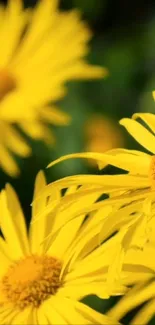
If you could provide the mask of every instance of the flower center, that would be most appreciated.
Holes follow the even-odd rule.
[[[52,295],[56,293],[61,284],[59,279],[62,266],[62,263],[54,257],[33,255],[25,258],[16,262],[11,266],[5,275],[2,279],[2,290],[8,302],[10,302],[21,309],[30,306],[39,307],[42,302],[47,299]]]
[[[10,92],[16,88],[16,82],[14,78],[13,78],[11,74],[10,74],[5,70],[1,69],[3,70],[0,70],[0,100],[2,100],[5,96],[6,95]]]
[[[155,189],[155,155],[153,156],[152,156],[150,164],[149,175],[149,176],[151,180],[151,185],[152,189]]]

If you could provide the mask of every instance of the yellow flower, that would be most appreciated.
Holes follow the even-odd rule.
[[[149,154],[136,150],[127,150],[119,148],[111,150],[106,153],[81,153],[68,155],[60,158],[49,165],[51,166],[58,162],[62,161],[69,158],[88,158],[95,159],[101,169],[109,164],[117,167],[127,172],[126,174],[122,173],[115,175],[74,175],[57,181],[46,189],[46,195],[48,195],[53,187],[54,186],[60,189],[65,188],[66,184],[75,185],[86,185],[82,195],[88,195],[90,190],[91,195],[93,193],[108,194],[108,199],[100,201],[91,205],[85,205],[85,209],[79,207],[79,213],[96,210],[108,205],[112,205],[112,212],[108,215],[107,220],[103,220],[103,236],[105,227],[111,225],[111,234],[116,231],[120,231],[120,244],[119,251],[121,255],[121,262],[120,269],[123,262],[123,257],[130,247],[136,246],[143,249],[148,239],[149,219],[152,214],[152,205],[155,201],[155,160],[154,155]],[[134,114],[133,119],[124,119],[120,121],[137,141],[153,154],[155,154],[155,137],[151,132],[155,132],[155,115],[147,113],[142,114],[138,114]],[[141,118],[151,130],[150,131],[134,119]],[[102,240],[102,231],[100,236]]]
[[[143,249],[137,249],[136,247],[132,247],[127,253],[125,257],[122,273],[123,275],[123,283],[130,288],[128,292],[108,313],[109,316],[114,317],[118,320],[124,317],[124,315],[136,307],[140,307],[140,308],[130,323],[130,324],[134,325],[139,324],[143,325],[148,324],[151,319],[154,315],[155,307],[155,262],[154,258],[155,254],[155,210],[153,205],[152,212],[150,216],[148,236],[148,240]]]
[[[5,170],[13,176],[18,172],[8,150],[8,147],[2,139],[8,136],[2,123],[6,123],[13,129],[13,123],[17,123],[20,128],[29,136],[35,139],[42,139],[48,143],[54,141],[53,136],[47,126],[47,123],[59,125],[68,125],[70,118],[66,113],[62,112],[55,106],[55,102],[63,97],[66,91],[65,84],[68,80],[100,78],[106,74],[106,70],[99,67],[95,67],[86,63],[85,57],[88,51],[88,42],[91,37],[91,34],[85,23],[81,22],[78,12],[74,11],[67,13],[63,13],[58,10],[58,0],[38,0],[37,7],[32,10],[24,10],[22,0],[10,0],[6,8],[0,7],[0,18],[1,22],[0,37],[0,43],[2,44],[0,58],[0,123],[3,129],[0,152],[1,157],[0,164],[1,167],[10,164],[10,167],[6,166]],[[22,139],[23,147],[19,153],[23,156],[27,156],[31,151],[25,146],[24,139]],[[16,138],[13,132],[10,135],[10,140],[15,148]],[[3,155],[3,151],[7,151],[6,155]],[[7,154],[7,160],[4,159]]]
[[[118,286],[112,288],[108,287],[107,276],[107,271],[115,250],[115,237],[108,240],[102,245],[99,245],[99,240],[100,224],[96,223],[96,219],[105,217],[109,212],[109,207],[106,207],[98,217],[94,213],[90,218],[84,214],[73,219],[72,216],[76,211],[80,201],[71,200],[71,195],[81,190],[74,187],[69,187],[62,198],[59,190],[54,190],[48,198],[41,195],[42,191],[46,186],[46,182],[43,174],[41,171],[37,176],[34,193],[34,201],[32,205],[32,218],[28,235],[26,228],[23,214],[17,197],[11,186],[7,185],[0,195],[1,223],[1,230],[3,235],[0,239],[0,257],[1,261],[0,270],[0,324],[7,324],[84,324],[118,324],[113,318],[100,314],[84,304],[79,300],[88,295],[94,294],[102,298],[107,298],[112,294],[117,294],[122,289]],[[97,199],[98,195],[94,194],[87,198],[90,203]],[[81,198],[80,204],[84,206],[86,198]],[[68,202],[68,207],[66,211],[64,207]]]

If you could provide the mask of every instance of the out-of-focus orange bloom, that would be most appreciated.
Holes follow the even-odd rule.
[[[84,141],[85,151],[94,152],[98,152],[102,153],[117,147],[123,147],[124,145],[124,139],[121,131],[119,125],[116,124],[115,121],[101,114],[93,114],[86,122],[84,128]],[[96,164],[95,160],[89,159],[89,164],[92,165]]]

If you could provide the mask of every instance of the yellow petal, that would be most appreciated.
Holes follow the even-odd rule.
[[[127,130],[135,139],[138,142],[146,149],[152,153],[154,153],[155,155],[155,150],[154,137],[148,130],[139,123],[136,121],[131,119],[125,118],[120,121],[120,124],[124,126]]]
[[[77,175],[65,177],[64,178],[54,182],[53,182],[51,186],[50,183],[47,187],[47,191],[50,187],[54,187],[55,185],[60,189],[68,187],[66,186],[77,185],[82,185],[86,184],[91,186],[95,185],[96,186],[103,186],[103,193],[106,193],[106,186],[109,187],[115,188],[118,190],[123,189],[138,188],[142,188],[149,187],[150,183],[149,179],[143,177],[137,176],[133,176],[128,174],[126,175],[100,175]],[[137,184],[138,181],[138,186]],[[105,186],[105,191],[104,189]]]
[[[6,187],[6,192],[8,208],[10,213],[10,216],[13,220],[14,218],[14,224],[19,233],[21,243],[23,250],[25,254],[26,255],[30,253],[26,226],[25,219],[20,203],[18,198],[14,190],[10,184],[7,184]],[[2,217],[5,218],[5,216]]]
[[[50,300],[45,301],[41,307],[41,312],[40,310],[39,315],[42,314],[41,317],[42,318],[43,316],[43,319],[47,319],[48,323],[48,324],[61,325],[59,324],[65,325],[69,324],[66,318],[66,313],[64,313],[63,300],[58,299],[57,296],[54,296],[49,299]],[[41,325],[41,321],[39,324]],[[73,321],[73,318],[72,319]],[[45,323],[46,325],[46,322]]]
[[[51,244],[47,251],[47,254],[61,258],[59,259],[64,259],[64,256],[70,246],[75,238],[85,217],[85,215],[68,222],[61,230],[60,228],[60,230],[56,237]],[[64,243],[63,244],[63,245],[60,244]]]
[[[80,303],[81,302],[76,302],[77,307],[76,308],[81,314],[85,315],[86,319],[88,319],[91,323],[92,324],[112,325],[114,324],[118,325],[119,324],[115,319],[99,313],[89,307],[85,305]]]
[[[41,245],[42,242],[46,236],[46,227],[47,225],[46,216],[43,215],[43,216],[39,218],[36,222],[33,222],[38,212],[39,210],[39,212],[43,211],[46,206],[47,201],[45,197],[41,197],[40,200],[34,201],[32,208],[32,218],[29,231],[29,236],[31,251],[33,253],[43,252],[43,245]],[[44,174],[41,170],[37,175],[34,188],[34,199],[46,185],[46,182]]]
[[[16,309],[16,315],[11,322],[10,320],[9,323],[14,325],[18,324],[22,324],[24,325],[29,324],[33,324],[32,319],[33,319],[32,312],[31,308],[26,308],[26,309],[19,311],[20,310]],[[9,316],[8,319],[9,321]]]
[[[108,154],[96,153],[91,152],[83,153],[72,154],[64,156],[54,161],[47,166],[51,167],[58,163],[63,161],[67,159],[78,158],[95,159],[98,163],[100,168],[106,167],[104,166],[106,165],[112,165],[130,172],[130,173],[134,175],[137,174],[143,175],[147,175],[149,170],[151,156],[145,154],[142,159],[141,155],[136,155],[131,152],[133,151],[126,153],[119,153],[119,151],[118,150],[118,154],[112,155]]]
[[[37,316],[38,324],[40,325],[44,325],[42,324],[46,325],[49,325],[49,322],[47,316],[45,315],[45,311],[44,304],[43,302],[37,310]],[[46,302],[45,303],[46,305]]]
[[[69,195],[66,195],[62,198],[61,199],[60,203],[54,202],[58,205],[54,206],[54,209],[55,210],[51,209],[53,204],[52,203],[48,205],[47,210],[49,214],[50,212],[50,218],[52,217],[52,213],[53,213],[54,223],[52,228],[51,229],[51,235],[48,236],[49,238],[53,236],[63,227],[73,219],[72,214],[74,213],[76,219],[80,214],[76,214],[79,208],[79,202],[78,200],[74,200],[74,195],[80,193],[81,189],[81,188],[76,191],[76,192]],[[89,205],[93,202],[98,198],[100,193],[94,191],[91,193],[87,193],[86,191],[86,196],[83,198],[81,194],[80,196],[80,207],[85,206],[86,202]],[[43,194],[47,193],[45,188],[45,193],[43,193]],[[51,197],[52,193],[51,191],[50,195]],[[53,189],[55,191],[54,186]]]
[[[80,302],[76,301],[77,302],[72,301],[73,308],[75,308],[75,309],[78,313],[84,317],[84,324],[102,324],[106,325],[111,324],[111,325],[116,324],[116,325],[119,323],[116,320],[111,318],[112,317],[108,317],[105,315],[101,314],[97,312],[91,308],[87,306]]]
[[[16,89],[8,94],[8,95],[4,97],[3,101],[1,101],[1,104],[0,117],[3,121],[13,123],[17,123],[21,121],[21,119],[27,120],[30,119],[30,120],[36,118],[37,112],[38,111],[34,110],[31,104],[31,102],[27,95],[23,91],[23,89],[18,89],[19,88]],[[23,105],[23,101],[26,109],[22,110]],[[14,106],[14,110],[13,108]]]
[[[108,206],[101,209],[100,210],[101,213],[97,212],[92,216],[94,217],[91,216],[86,220],[82,226],[81,230],[75,241],[71,247],[70,248],[69,254],[67,255],[65,259],[65,263],[67,262],[68,264],[68,260],[71,259],[68,268],[70,269],[74,268],[74,264],[78,263],[78,260],[80,260],[89,255],[93,250],[99,246],[99,237],[100,229],[101,229],[104,218],[108,215],[110,210],[112,209]]]
[[[61,111],[57,108],[53,106],[49,107],[44,107],[41,112],[41,117],[46,120],[46,121],[54,124],[55,125],[66,125],[70,123],[71,117],[66,113]]]
[[[107,285],[103,283],[93,281],[92,283],[85,283],[81,284],[79,283],[74,285],[67,283],[64,287],[59,290],[59,295],[63,297],[65,296],[66,297],[71,298],[77,300],[79,300],[86,296],[91,295],[96,295],[102,299],[108,299],[109,297],[108,288],[107,290]]]
[[[7,241],[10,256],[14,259],[18,259],[22,257],[24,254],[25,253],[23,247],[22,234],[18,228],[16,221],[16,215],[14,215],[12,216],[10,212],[8,207],[7,196],[6,192],[3,189],[0,195],[0,199],[1,211],[3,217],[1,220],[1,228],[6,241]]]
[[[49,28],[50,23],[51,25],[51,20],[55,14],[57,9],[58,1],[56,0],[51,1],[47,0],[43,1],[38,1],[37,6],[34,12],[33,13],[31,25],[28,31],[28,32],[24,38],[24,43],[21,47],[16,58],[16,60],[19,64],[19,60],[29,57],[29,55],[34,48],[36,47],[38,40],[45,36]],[[46,20],[46,23],[42,24],[43,20],[45,22]],[[51,14],[52,11],[52,16]]]
[[[118,231],[123,226],[127,226],[131,223],[130,222],[135,216],[133,218],[132,213],[136,213],[141,206],[141,203],[137,203],[137,202],[125,207],[124,207],[120,209],[119,210],[118,205],[115,210],[114,208],[105,220],[103,220],[103,223],[101,231],[99,237],[100,235],[100,242],[101,242],[116,231]]]
[[[53,309],[64,318],[62,323],[61,324],[71,324],[76,322],[76,323],[80,325],[87,324],[105,324],[109,325],[118,324],[118,322],[114,322],[114,319],[111,318],[101,314],[80,302],[65,298],[59,297],[56,296],[54,300],[53,300],[50,305],[50,299],[49,302],[49,309],[47,310],[50,310],[50,306],[54,308]],[[54,324],[60,325],[60,320],[59,319],[59,323],[55,323],[53,319]],[[52,311],[51,313],[51,318],[52,316]],[[64,321],[65,319],[66,323]]]
[[[7,246],[3,240],[2,238],[0,241],[0,258],[1,262],[0,271],[0,277],[4,276],[5,273],[9,267],[11,263],[11,259],[10,261],[11,256],[9,259],[9,250]]]
[[[145,305],[145,306],[140,309],[140,310],[132,320],[130,324],[132,325],[136,325],[139,324],[144,325],[148,324],[150,320],[151,320],[154,315],[155,311],[155,299],[154,299],[150,301]]]
[[[15,321],[18,321],[18,317],[19,313],[17,309],[14,309],[12,305],[7,303],[6,304],[4,308],[4,306],[0,308],[0,323],[3,324],[19,324]]]
[[[108,267],[111,262],[112,256],[114,255],[115,245],[117,244],[116,237],[109,240],[102,245],[99,246],[89,254],[82,259],[78,261],[74,265],[73,263],[72,268],[70,271],[66,276],[66,281],[70,281],[74,279],[79,279],[85,277],[85,276],[89,278],[94,277],[99,274],[100,271],[103,276],[104,271],[108,268]],[[91,263],[93,259],[94,263]]]
[[[20,127],[26,134],[34,139],[41,139],[45,141],[45,143],[49,144],[53,144],[55,141],[55,139],[48,127],[44,126],[42,122],[33,120],[31,121],[23,121],[19,122],[19,125]]]
[[[1,67],[5,67],[10,61],[17,46],[20,41],[20,39],[26,24],[28,22],[29,16],[28,12],[27,11],[23,12],[22,9],[22,1],[16,0],[17,1],[9,0],[8,4],[5,10],[5,14],[1,28],[0,37],[0,41],[3,45],[3,47],[1,52],[0,63]]]
[[[129,290],[129,293],[122,298],[107,314],[113,317],[114,317],[119,320],[120,319],[127,313],[134,308],[148,300],[155,297],[155,284],[154,282],[147,285],[141,284],[134,287],[133,289]]]
[[[7,124],[5,125],[4,134],[6,137],[4,140],[6,144],[6,145],[9,149],[15,153],[19,154],[18,155],[26,157],[30,155],[31,151],[30,147],[26,144],[25,139],[21,137],[20,133],[15,130],[14,126]]]
[[[143,120],[155,134],[155,118],[154,114],[148,113],[136,113],[134,114],[133,114],[132,118],[135,119],[139,118]]]
[[[116,245],[113,256],[112,257],[110,265],[108,269],[107,281],[107,285],[111,291],[114,286],[115,288],[115,282],[116,284],[119,283],[121,280],[121,273],[122,267],[124,260],[125,253],[123,248],[121,244],[120,243],[116,243]]]
[[[7,173],[12,177],[15,177],[19,175],[19,169],[16,163],[9,152],[8,151],[4,146],[0,145],[0,165],[4,170]]]
[[[144,160],[145,162],[145,158],[148,157],[148,154],[145,153],[137,150],[131,150],[119,148],[115,148],[115,149],[108,150],[106,153],[106,155],[115,156],[119,156],[119,155],[123,157],[124,155],[124,157],[128,155],[131,157],[136,156],[141,156],[142,159],[144,156]],[[98,164],[99,169],[102,169],[107,166],[108,163],[109,165],[108,161],[106,162],[100,161],[99,159]],[[125,171],[125,165],[124,167],[120,167],[123,168]]]
[[[125,263],[130,265],[134,265],[138,264],[142,266],[144,266],[150,269],[150,273],[151,273],[154,272],[155,268],[155,263],[152,257],[154,254],[154,246],[150,244],[152,243],[148,243],[144,246],[143,250],[135,249],[136,248],[131,248],[127,253],[125,259]],[[145,269],[144,271],[146,272]],[[151,271],[152,268],[152,272]]]

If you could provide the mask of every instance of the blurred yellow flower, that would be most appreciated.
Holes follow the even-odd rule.
[[[102,298],[107,298],[112,294],[116,294],[121,291],[121,287],[117,286],[112,288],[108,286],[107,277],[107,270],[114,254],[116,246],[115,237],[108,240],[103,244],[99,246],[99,240],[100,226],[96,220],[106,217],[109,212],[109,207],[105,207],[97,218],[96,213],[89,217],[84,214],[80,215],[76,214],[79,203],[73,199],[75,193],[82,190],[73,186],[67,189],[63,197],[61,197],[61,192],[55,189],[47,199],[42,193],[46,187],[46,183],[44,175],[41,171],[36,178],[34,194],[34,201],[32,205],[32,218],[28,235],[26,228],[23,214],[17,196],[12,188],[9,184],[0,194],[1,224],[1,229],[3,236],[0,241],[0,255],[1,259],[0,272],[0,323],[3,324],[74,324],[117,324],[117,321],[112,318],[101,314],[95,311],[80,301],[83,297],[92,294],[96,295]],[[93,194],[88,197],[81,198],[80,205],[84,207],[86,199],[90,204],[97,199],[98,194]],[[68,204],[67,210],[63,209]],[[72,218],[74,214],[77,218]]]
[[[1,22],[0,39],[1,46],[0,63],[0,122],[2,126],[3,132],[0,143],[0,164],[12,177],[18,173],[18,169],[11,157],[8,147],[3,139],[7,137],[7,128],[3,127],[3,123],[8,123],[10,130],[14,127],[13,123],[16,123],[26,134],[35,139],[42,139],[48,143],[54,141],[53,136],[47,126],[47,123],[59,125],[68,125],[70,118],[65,112],[61,112],[55,105],[55,102],[64,96],[66,90],[65,83],[70,80],[99,78],[107,74],[106,70],[99,67],[95,67],[87,64],[84,58],[88,52],[88,42],[91,37],[91,33],[85,24],[80,19],[79,13],[75,11],[67,12],[62,13],[58,10],[58,0],[39,0],[36,7],[32,10],[24,10],[22,0],[9,0],[8,4],[6,8],[0,7],[0,18]],[[30,152],[23,139],[23,148],[19,153],[23,156],[27,156]],[[10,134],[10,141],[13,143],[12,150],[17,138],[12,131]],[[3,155],[4,150],[6,154]],[[15,152],[19,151],[18,148]]]
[[[118,125],[112,120],[109,118],[101,114],[93,114],[86,122],[84,126],[84,135],[85,151],[92,152],[98,152],[102,153],[117,147],[120,147],[124,145],[124,140]],[[90,165],[96,165],[96,161],[95,160],[91,160],[89,159],[88,161]]]

